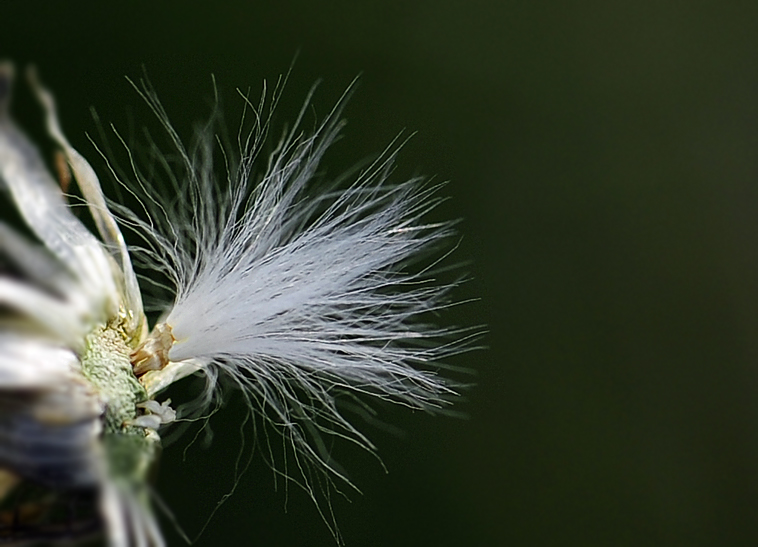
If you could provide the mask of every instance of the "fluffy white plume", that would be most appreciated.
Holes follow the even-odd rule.
[[[327,148],[338,138],[347,92],[328,116],[309,133],[305,128],[310,96],[293,127],[282,136],[265,162],[260,156],[268,137],[271,115],[282,87],[278,84],[268,104],[263,98],[256,108],[246,99],[253,123],[238,135],[239,152],[220,145],[211,122],[198,132],[198,140],[189,151],[180,140],[150,86],[138,88],[163,125],[175,150],[153,154],[173,187],[170,199],[158,196],[148,176],[132,165],[149,218],[141,218],[119,207],[124,220],[147,244],[132,250],[139,264],[168,277],[175,298],[159,321],[171,327],[176,340],[168,353],[171,381],[199,369],[209,377],[205,402],[211,401],[218,378],[229,378],[240,388],[253,410],[270,420],[288,440],[299,463],[316,463],[316,468],[347,480],[332,460],[323,437],[330,435],[345,437],[372,451],[372,444],[341,414],[338,403],[341,394],[368,395],[420,409],[439,409],[454,393],[453,386],[437,374],[440,360],[467,347],[460,330],[438,329],[424,322],[426,315],[448,305],[445,297],[451,285],[439,285],[430,276],[430,266],[424,268],[412,263],[453,232],[450,223],[425,225],[423,217],[440,202],[436,187],[416,178],[396,185],[389,182],[397,144],[366,168],[327,184],[319,175],[319,165]],[[226,162],[224,173],[213,165],[214,156]],[[291,477],[310,489],[306,470],[301,478]],[[178,167],[161,158],[179,157]]]

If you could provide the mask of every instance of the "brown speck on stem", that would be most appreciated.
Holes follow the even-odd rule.
[[[62,192],[65,194],[67,193],[72,179],[72,175],[65,155],[61,150],[57,150],[54,155],[54,165],[58,178]]]

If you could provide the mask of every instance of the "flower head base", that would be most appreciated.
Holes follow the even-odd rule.
[[[448,287],[433,284],[428,270],[408,266],[415,256],[451,233],[449,224],[423,224],[422,217],[436,205],[435,190],[416,179],[392,186],[388,183],[395,152],[386,154],[354,177],[347,189],[334,188],[314,197],[312,184],[325,151],[338,137],[345,98],[310,135],[301,128],[307,105],[275,148],[262,175],[254,175],[270,124],[265,97],[254,109],[249,132],[240,132],[238,155],[222,147],[226,176],[213,167],[215,133],[210,123],[189,152],[183,145],[150,87],[138,88],[164,127],[179,165],[169,164],[163,154],[155,155],[173,195],[164,196],[132,161],[133,170],[121,180],[143,204],[142,216],[117,203],[107,203],[93,168],[67,141],[58,123],[53,99],[32,74],[31,83],[47,114],[47,130],[63,152],[96,225],[99,239],[78,220],[34,147],[12,121],[8,112],[12,66],[0,64],[0,177],[40,246],[0,222],[0,249],[23,280],[0,275],[0,305],[13,312],[0,335],[0,407],[10,409],[0,414],[0,466],[20,477],[55,489],[84,488],[96,491],[110,546],[164,544],[151,509],[147,476],[161,444],[157,430],[177,416],[167,401],[155,400],[166,387],[191,374],[205,374],[207,389],[199,400],[178,412],[201,414],[221,395],[219,379],[239,389],[252,411],[269,420],[287,442],[303,476],[289,476],[316,498],[305,463],[328,479],[346,479],[321,438],[336,435],[373,450],[371,443],[344,417],[337,404],[341,395],[374,397],[421,409],[439,408],[455,391],[434,373],[439,360],[467,347],[459,332],[418,323],[417,316],[443,308]],[[133,261],[148,275],[167,277],[171,296],[159,302],[161,316],[149,332]],[[128,248],[112,210],[143,243]],[[276,105],[281,88],[277,85],[270,104]]]

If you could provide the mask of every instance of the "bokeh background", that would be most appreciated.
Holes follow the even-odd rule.
[[[297,58],[277,119],[280,124],[293,116],[313,80],[323,79],[315,104],[323,115],[357,73],[363,76],[348,109],[346,136],[328,158],[334,173],[383,148],[399,131],[418,132],[402,152],[398,174],[424,173],[449,181],[440,217],[463,218],[457,256],[472,279],[456,291],[459,299],[481,298],[441,316],[444,324],[488,324],[487,350],[460,356],[450,363],[476,370],[462,379],[476,383],[457,407],[469,417],[450,419],[380,407],[380,418],[405,433],[368,428],[389,473],[368,456],[350,452],[346,466],[363,492],[333,504],[347,546],[694,545],[756,545],[758,539],[758,3],[737,1],[583,2],[453,0],[49,2],[5,0],[0,5],[0,55],[23,65],[33,61],[56,94],[68,138],[88,157],[97,157],[84,132],[97,133],[89,108],[121,128],[138,128],[150,115],[123,76],[140,77],[144,65],[174,122],[185,135],[208,111],[212,72],[231,111],[240,106],[234,88],[258,90],[264,77],[271,82]],[[335,543],[313,505],[298,488],[274,489],[272,472],[257,458],[227,503],[218,510],[196,545],[330,546]],[[212,448],[171,446],[164,453],[157,485],[180,523],[193,538],[233,483],[239,409],[234,403],[215,422]],[[18,90],[15,113],[42,136],[40,116],[27,91]],[[165,522],[171,546],[183,543]]]

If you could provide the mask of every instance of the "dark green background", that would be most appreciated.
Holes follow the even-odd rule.
[[[5,2],[0,3],[0,55],[36,64],[57,96],[68,137],[87,156],[95,155],[83,132],[95,130],[88,108],[95,105],[103,120],[139,126],[148,114],[123,76],[139,77],[144,64],[172,118],[183,132],[205,114],[213,72],[230,106],[237,107],[234,87],[258,89],[263,78],[275,79],[300,51],[278,120],[291,118],[313,80],[324,79],[316,104],[322,114],[358,72],[364,76],[348,111],[347,136],[329,158],[336,171],[381,148],[402,129],[419,132],[401,154],[401,173],[423,172],[451,181],[444,191],[451,197],[439,215],[464,218],[458,256],[473,278],[457,295],[482,299],[444,315],[445,323],[488,323],[487,350],[454,358],[451,363],[476,369],[475,387],[459,407],[469,419],[438,418],[385,408],[380,418],[403,429],[405,438],[369,427],[389,474],[366,455],[355,454],[345,463],[364,492],[334,506],[347,546],[668,545],[756,545],[758,536],[758,101],[758,6],[755,2],[559,2],[474,0],[118,2]],[[312,505],[298,489],[274,491],[271,473],[257,460],[229,501],[219,511],[197,545],[329,546],[333,541]],[[193,536],[232,483],[231,465],[238,442],[234,404],[215,424],[216,439],[211,450],[192,449],[183,465],[180,444],[166,449],[158,487],[182,524]],[[38,117],[32,101],[18,93],[17,110]],[[182,542],[165,525],[173,546]]]

